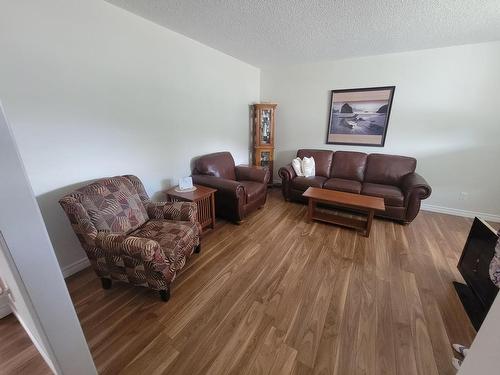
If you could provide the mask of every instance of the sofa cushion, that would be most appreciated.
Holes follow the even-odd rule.
[[[406,175],[415,171],[416,165],[416,159],[409,157],[393,155],[379,154],[370,154],[367,159],[367,163],[365,175],[363,181],[371,183],[389,185],[400,186],[402,178]]]
[[[361,191],[362,185],[359,181],[337,178],[330,178],[324,183],[323,188],[327,189],[334,190],[359,194]]]
[[[304,176],[302,169],[302,160],[299,158],[294,158],[291,164],[294,171],[297,176]]]
[[[367,154],[359,152],[343,151],[338,151],[334,154],[331,172],[330,176],[334,178],[346,179],[350,180],[363,181],[364,176],[367,157]]]
[[[316,176],[315,167],[315,162],[313,157],[304,157],[302,161],[302,168],[301,168],[304,177],[311,177]]]
[[[236,180],[235,171],[235,164],[234,160],[232,156],[229,152],[219,152],[205,155],[199,158],[195,162],[195,167],[192,174],[197,174],[208,175],[222,178],[232,180]]]
[[[404,205],[404,196],[402,192],[398,187],[390,185],[377,184],[371,183],[363,183],[362,187],[361,194],[379,197],[383,198],[386,205],[392,206],[403,207]]]
[[[327,179],[326,177],[316,176],[312,177],[297,177],[292,180],[292,188],[298,190],[305,191],[309,187],[315,187],[322,188],[324,183]]]
[[[333,157],[333,151],[325,150],[300,149],[299,149],[296,156],[302,159],[305,157],[313,157],[315,162],[315,172],[316,176],[330,177],[330,171],[332,163]]]
[[[249,181],[243,180],[245,181],[239,181],[241,185],[243,185],[244,186],[247,202],[250,202],[255,200],[262,196],[262,194],[265,194],[266,186],[266,184],[258,182],[253,181]]]

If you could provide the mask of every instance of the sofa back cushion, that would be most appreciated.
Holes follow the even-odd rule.
[[[149,218],[145,208],[140,198],[138,193],[130,180],[124,177],[113,177],[99,180],[76,191],[71,195],[76,198],[87,212],[93,224],[98,231],[108,231],[112,233],[129,233],[145,223]]]
[[[334,152],[329,150],[298,149],[297,153],[297,157],[302,159],[305,157],[313,157],[315,164],[315,175],[318,176],[329,177]]]
[[[404,176],[415,171],[416,167],[416,159],[409,157],[393,155],[379,154],[370,154],[367,158],[367,164],[364,178],[364,182],[389,185],[400,186],[401,181]]]
[[[219,152],[205,155],[200,157],[195,161],[195,165],[193,170],[193,174],[197,174],[208,175],[222,178],[232,180],[236,180],[235,171],[235,164],[234,160],[232,156],[229,152]]]
[[[341,151],[336,151],[334,155],[333,160],[331,172],[330,176],[333,178],[338,178],[359,181],[363,181],[365,170],[367,158],[367,154],[359,152]]]

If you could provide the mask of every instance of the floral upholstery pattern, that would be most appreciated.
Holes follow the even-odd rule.
[[[93,224],[98,231],[123,232],[130,232],[146,222],[148,216],[145,208],[141,201],[139,196],[133,185],[128,179],[119,177],[103,179],[79,189],[73,196],[83,207],[87,212]]]
[[[196,210],[193,210],[193,206],[196,207],[196,205],[184,204],[186,202],[170,202],[167,206],[162,202],[152,202],[147,205],[147,212],[150,218],[158,219],[162,219],[182,221],[188,221],[196,223],[196,218],[197,214]]]
[[[200,224],[197,221],[197,205],[187,202],[151,202],[147,193],[146,192],[142,183],[135,175],[126,175],[125,177],[132,183],[137,192],[139,197],[147,211],[150,219],[162,219],[182,221],[189,221],[196,224],[199,228],[200,234],[202,229]]]
[[[200,233],[199,224],[190,222],[169,221],[158,219],[152,219],[143,226],[131,234],[142,239],[151,239],[158,243],[159,247],[164,250],[163,254],[165,259],[158,259],[155,269],[164,274],[166,278],[172,280],[175,278],[176,270],[183,268],[187,258],[191,255],[193,250],[197,245],[196,239],[198,238],[197,234]]]
[[[500,238],[497,242],[494,255],[489,268],[490,277],[493,283],[499,288],[500,288]],[[497,232],[500,237],[500,230]]]
[[[67,216],[98,277],[128,282],[134,285],[147,286],[156,290],[168,290],[169,286],[194,250],[198,246],[201,229],[200,224],[196,221],[197,213],[197,205],[189,202],[151,202],[142,183],[137,177],[129,175],[102,179],[68,194],[59,201]]]

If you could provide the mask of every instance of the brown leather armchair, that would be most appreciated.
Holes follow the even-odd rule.
[[[215,195],[215,204],[216,216],[226,219],[233,222],[239,222],[251,212],[265,204],[267,196],[267,185],[270,178],[270,174],[267,168],[251,166],[241,165],[236,166],[232,155],[228,152],[219,152],[202,156],[195,160],[192,172],[193,183],[218,189]]]

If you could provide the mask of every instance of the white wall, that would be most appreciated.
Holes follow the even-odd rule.
[[[290,162],[298,148],[315,148],[339,150],[357,150],[370,153],[377,152],[415,156],[418,160],[417,171],[424,176],[433,188],[432,196],[425,203],[435,206],[454,209],[450,212],[469,214],[476,212],[486,213],[489,219],[500,219],[500,174],[497,169],[500,158],[500,42],[489,43],[384,55],[321,63],[270,67],[261,71],[261,100],[278,102],[276,141],[276,164],[278,168]],[[327,129],[330,93],[331,89],[396,85],[385,148],[325,145]],[[468,193],[468,200],[459,200],[460,191]]]
[[[457,375],[499,374],[500,332],[500,298],[498,294],[495,300],[489,311],[487,316],[474,340],[469,352]]]
[[[101,177],[129,173],[138,175],[145,184],[148,192],[154,194],[167,187],[179,177],[190,174],[190,160],[200,154],[224,150],[230,150],[238,163],[248,162],[249,138],[249,105],[259,100],[260,70],[190,39],[161,27],[101,0],[2,1],[0,10],[0,96],[14,131],[26,169],[39,203],[60,263],[62,267],[77,266],[84,255],[57,201],[63,195],[84,182]]]

